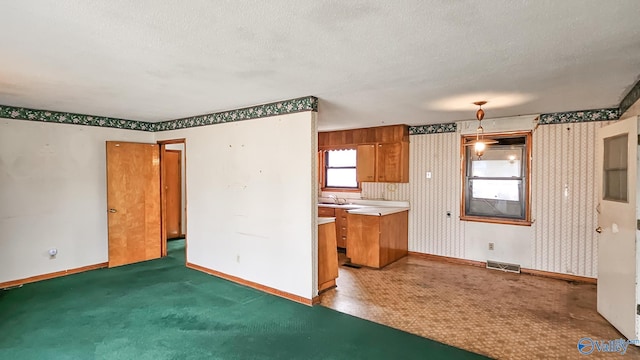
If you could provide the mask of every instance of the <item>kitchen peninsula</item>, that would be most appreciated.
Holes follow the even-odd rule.
[[[389,201],[355,200],[348,204],[333,204],[321,203],[327,201],[320,198],[319,209],[319,214],[330,214],[332,210],[342,210],[345,214],[345,229],[337,229],[338,234],[346,233],[346,254],[352,264],[360,265],[375,268],[381,268],[407,255],[408,245],[408,217],[409,203],[405,201]]]

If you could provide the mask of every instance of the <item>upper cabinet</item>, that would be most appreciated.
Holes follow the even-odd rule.
[[[358,182],[376,182],[376,169],[377,165],[376,158],[377,148],[376,144],[365,144],[357,146],[356,176]]]
[[[376,181],[381,182],[409,182],[409,155],[408,157],[409,149],[408,142],[397,142],[395,143],[383,143],[377,145],[376,176]]]
[[[407,142],[397,142],[393,143],[387,143],[365,144],[357,146],[357,182],[391,182],[400,183],[409,181],[409,164],[408,159],[409,147]]]
[[[344,148],[355,148],[357,152],[357,161],[356,170],[358,182],[409,182],[409,142],[408,127],[404,125],[389,126],[318,133],[319,150],[328,150]]]

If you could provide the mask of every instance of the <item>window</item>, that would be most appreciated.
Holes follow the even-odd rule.
[[[324,152],[324,188],[351,189],[358,189],[359,187],[356,177],[356,149],[347,149],[345,150],[329,150]]]
[[[603,172],[604,199],[612,201],[628,202],[628,151],[627,142],[628,144],[628,134],[624,134],[604,139],[604,159],[603,163],[604,167]]]
[[[495,134],[487,135],[499,143],[488,145],[481,157],[475,154],[473,146],[463,146],[464,167],[463,172],[463,189],[462,220],[478,221],[530,225],[529,204],[530,165],[531,133],[518,133],[505,135]],[[475,139],[476,135],[463,137],[463,142]]]

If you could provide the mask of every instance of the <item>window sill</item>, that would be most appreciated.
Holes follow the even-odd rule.
[[[361,192],[361,189],[359,188],[336,188],[324,187],[326,188],[321,188],[321,191],[332,192]]]
[[[463,221],[480,222],[498,224],[510,225],[523,226],[531,226],[534,222],[527,220],[522,220],[510,219],[490,217],[470,216],[461,216],[459,220]]]

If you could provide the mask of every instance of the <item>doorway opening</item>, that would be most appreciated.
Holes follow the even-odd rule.
[[[170,140],[157,141],[160,147],[161,203],[161,223],[162,245],[162,257],[167,256],[169,252],[178,251],[184,251],[186,260],[187,236],[186,179],[186,139],[174,139]]]

